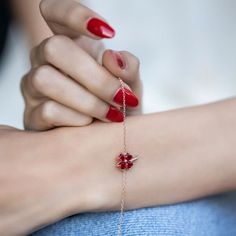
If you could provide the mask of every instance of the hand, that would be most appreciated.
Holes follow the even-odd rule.
[[[45,130],[61,126],[82,126],[90,124],[94,118],[107,122],[109,121],[120,122],[123,120],[122,114],[119,108],[122,102],[122,94],[120,88],[120,83],[118,77],[122,78],[126,84],[127,89],[126,94],[128,110],[128,114],[137,114],[141,112],[141,104],[142,88],[139,76],[139,62],[137,58],[128,52],[117,52],[110,50],[105,51],[101,43],[96,39],[114,37],[114,30],[104,22],[100,22],[101,17],[89,9],[74,1],[66,1],[44,0],[41,4],[41,11],[44,18],[54,33],[63,35],[57,35],[45,40],[38,46],[32,50],[31,57],[31,61],[32,67],[28,74],[23,77],[22,84],[22,90],[26,104],[24,118],[25,128],[35,130]]]

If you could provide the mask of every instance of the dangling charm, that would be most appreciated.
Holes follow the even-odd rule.
[[[133,162],[138,159],[137,157],[133,157],[131,154],[127,153],[121,153],[117,158],[117,165],[116,163],[117,168],[124,170],[123,169],[129,170],[127,169],[129,169],[133,166]]]

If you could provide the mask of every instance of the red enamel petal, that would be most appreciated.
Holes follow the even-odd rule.
[[[122,169],[126,169],[126,164],[127,163],[121,162],[119,166],[121,170]]]
[[[133,157],[131,154],[127,153],[125,155],[126,160],[131,160]]]
[[[132,162],[128,162],[126,165],[126,168],[129,169],[133,166],[133,163]]]
[[[121,169],[125,169],[126,167],[126,163],[122,161],[118,162],[116,166]]]
[[[123,155],[122,153],[117,157],[117,161],[124,161],[125,159],[124,153]]]

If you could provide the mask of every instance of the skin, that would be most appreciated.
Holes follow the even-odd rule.
[[[122,149],[122,129],[120,124],[114,123],[106,123],[97,121],[89,126],[74,128],[61,128],[39,133],[22,131],[4,128],[0,133],[0,156],[1,160],[0,173],[1,188],[0,193],[0,233],[6,235],[23,235],[68,216],[76,213],[94,211],[110,211],[119,209],[121,184],[121,173],[115,166],[115,158]],[[235,141],[236,135],[235,107],[236,98],[201,106],[139,116],[127,117],[128,132],[128,151],[139,156],[134,166],[128,173],[126,209],[129,209],[180,202],[236,189]],[[106,133],[102,139],[100,133]]]
[[[4,126],[0,126],[0,210],[0,235],[24,235],[73,214],[92,211],[107,211],[120,209],[121,172],[115,167],[114,159],[122,149],[122,124],[94,121],[90,126],[59,128],[42,132],[24,131]],[[236,98],[201,106],[145,115],[135,115],[127,118],[128,136],[128,150],[139,157],[134,166],[128,173],[126,209],[129,209],[180,202],[236,189],[235,141],[236,137],[236,121],[235,116]]]

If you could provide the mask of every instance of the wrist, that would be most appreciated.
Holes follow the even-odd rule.
[[[63,202],[56,196],[58,192],[54,193],[54,175],[50,156],[53,152],[49,141],[44,134],[39,134],[15,130],[5,130],[3,135],[1,135],[0,150],[0,179],[2,183],[0,194],[0,231],[5,235],[27,234],[36,228],[44,226],[59,219],[64,213]]]

